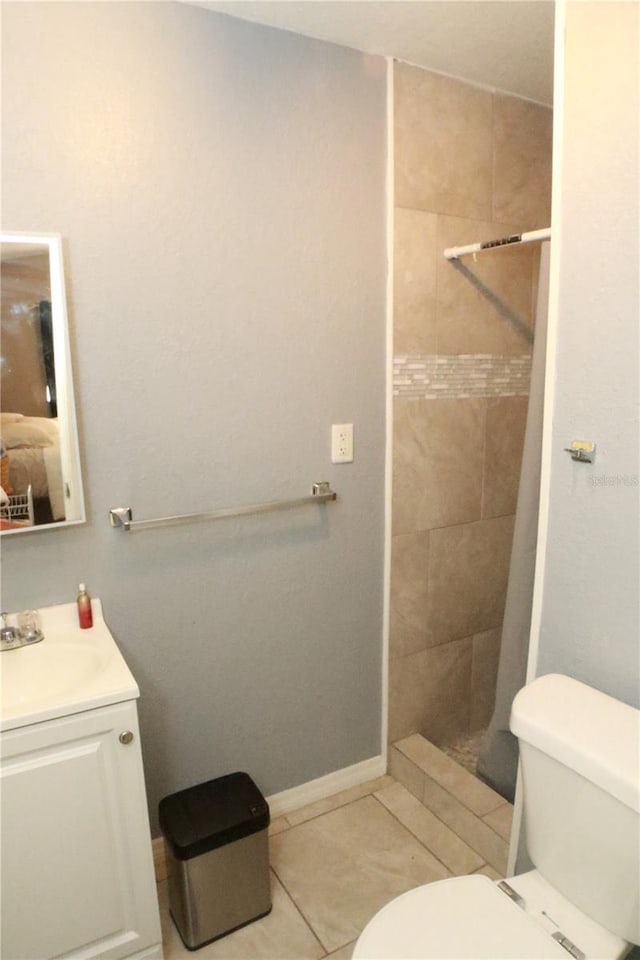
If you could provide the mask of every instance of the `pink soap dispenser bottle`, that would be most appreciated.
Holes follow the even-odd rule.
[[[85,584],[81,583],[79,586],[79,591],[77,601],[79,624],[80,628],[85,629],[93,627],[93,620],[91,604],[91,598],[87,592]]]

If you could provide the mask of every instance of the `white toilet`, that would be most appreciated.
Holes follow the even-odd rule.
[[[357,941],[353,954],[354,960],[444,960],[448,958],[479,960],[542,960],[567,957],[607,960],[624,957],[640,939],[640,712],[575,680],[557,674],[540,677],[517,694],[513,704],[510,726],[519,739],[524,801],[524,815],[527,851],[535,869],[496,883],[483,876],[456,877],[415,888],[390,902],[372,918]]]

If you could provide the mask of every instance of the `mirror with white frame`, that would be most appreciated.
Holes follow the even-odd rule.
[[[57,234],[4,234],[0,235],[1,273],[0,390],[0,532],[8,534],[58,528],[62,525],[83,522],[85,517],[71,366],[61,239]]]

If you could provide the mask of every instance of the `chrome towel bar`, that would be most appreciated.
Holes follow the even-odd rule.
[[[132,509],[128,507],[112,508],[109,512],[110,525],[115,528],[120,528],[127,531],[166,526],[183,523],[192,523],[223,519],[240,516],[285,510],[309,504],[325,503],[337,500],[337,494],[331,490],[329,482],[313,483],[311,495],[291,500],[275,501],[233,508],[226,508],[206,513],[197,513],[134,521],[132,517]]]

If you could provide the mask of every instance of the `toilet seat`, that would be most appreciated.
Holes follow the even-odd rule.
[[[481,960],[568,960],[568,954],[558,942],[487,877],[474,875],[443,880],[416,888],[396,898],[379,911],[366,926],[354,948],[353,960],[441,960],[472,958]]]

